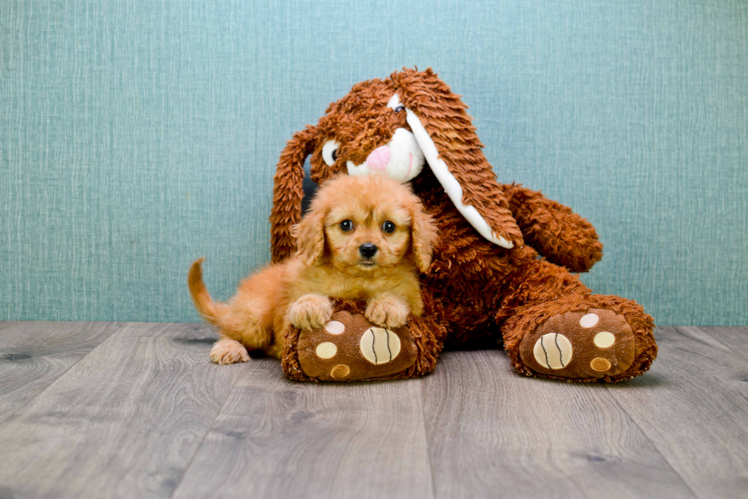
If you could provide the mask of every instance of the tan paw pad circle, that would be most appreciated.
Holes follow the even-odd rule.
[[[324,359],[329,359],[335,356],[337,352],[337,346],[331,342],[323,342],[317,346],[316,350],[316,354],[319,358]]]
[[[615,336],[611,332],[603,331],[596,334],[593,340],[594,344],[599,348],[604,349],[611,347],[615,342]]]
[[[611,363],[607,359],[598,357],[591,360],[590,367],[594,370],[598,372],[603,372],[609,370],[611,367]]]
[[[561,334],[555,333],[548,333],[539,338],[535,344],[533,352],[536,361],[543,367],[558,370],[567,366],[571,361],[573,354],[573,349],[571,343],[568,338]]]
[[[360,351],[364,358],[371,363],[377,365],[388,363],[395,359],[401,351],[401,342],[399,337],[393,332],[381,327],[371,327],[363,335],[360,342]]]
[[[345,326],[342,322],[333,320],[329,322],[325,325],[325,330],[326,332],[334,335],[338,335],[342,334],[345,330]]]
[[[579,322],[582,327],[587,328],[592,328],[597,324],[599,320],[599,316],[593,313],[589,313],[581,317]]]
[[[350,374],[350,367],[344,364],[340,364],[333,367],[330,372],[330,376],[335,379],[339,379],[344,378]]]

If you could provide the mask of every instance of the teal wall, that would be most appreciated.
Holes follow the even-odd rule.
[[[269,260],[269,214],[274,166],[286,140],[362,79],[384,77],[403,66],[433,67],[469,105],[488,157],[502,181],[518,181],[568,205],[594,223],[605,246],[605,258],[583,280],[598,292],[623,295],[643,303],[659,324],[748,324],[748,2],[733,0],[695,2],[689,1],[467,2],[463,0],[355,1],[75,1],[0,1],[0,319],[197,321],[184,285],[188,264],[201,254],[207,258],[206,280],[215,297],[227,298],[243,275]]]

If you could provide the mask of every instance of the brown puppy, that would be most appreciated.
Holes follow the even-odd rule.
[[[283,351],[283,334],[291,324],[301,329],[320,328],[329,320],[333,312],[329,297],[367,301],[366,318],[373,323],[391,328],[405,325],[409,313],[419,316],[423,308],[417,271],[425,272],[431,263],[432,247],[436,237],[436,229],[430,217],[425,214],[418,198],[405,185],[380,175],[363,177],[341,176],[327,182],[319,189],[308,213],[294,229],[298,249],[294,257],[255,273],[240,284],[237,294],[227,303],[214,303],[202,280],[201,257],[191,267],[187,281],[196,308],[206,321],[218,327],[221,337],[210,352],[211,360],[222,365],[249,360],[247,349],[260,350],[280,358]]]

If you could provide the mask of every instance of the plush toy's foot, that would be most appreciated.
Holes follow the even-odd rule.
[[[381,378],[401,372],[414,364],[417,353],[415,344],[406,327],[387,329],[373,325],[362,315],[341,311],[333,314],[332,319],[322,329],[302,330],[298,342],[298,359],[301,367],[307,376],[325,381],[359,380]]]
[[[569,312],[552,317],[530,334],[525,336],[520,345],[520,355],[526,366],[538,373],[568,378],[580,378],[614,376],[624,372],[632,365],[635,352],[635,341],[630,327],[623,316],[604,309],[590,309],[584,312]]]
[[[522,312],[523,320],[515,321],[515,327],[523,328],[524,332],[519,339],[515,338],[506,342],[508,351],[516,368],[524,374],[579,381],[598,381],[613,382],[632,378],[646,371],[656,355],[657,349],[652,333],[653,322],[636,303],[618,297],[588,296],[575,299],[568,297],[560,301],[533,306]]]
[[[443,329],[430,329],[429,324],[422,319],[411,316],[407,325],[396,328],[385,328],[370,323],[363,314],[366,304],[346,301],[343,307],[337,307],[331,319],[322,328],[307,330],[291,328],[284,338],[283,369],[289,377],[298,380],[327,381],[348,381],[410,378],[430,372],[434,367],[443,343]]]

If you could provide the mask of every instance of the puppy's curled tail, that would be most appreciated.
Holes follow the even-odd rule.
[[[202,264],[205,260],[202,256],[192,264],[188,276],[188,285],[192,299],[196,309],[207,322],[216,326],[220,326],[222,316],[227,312],[228,308],[226,304],[214,302],[206,288],[202,276]]]

